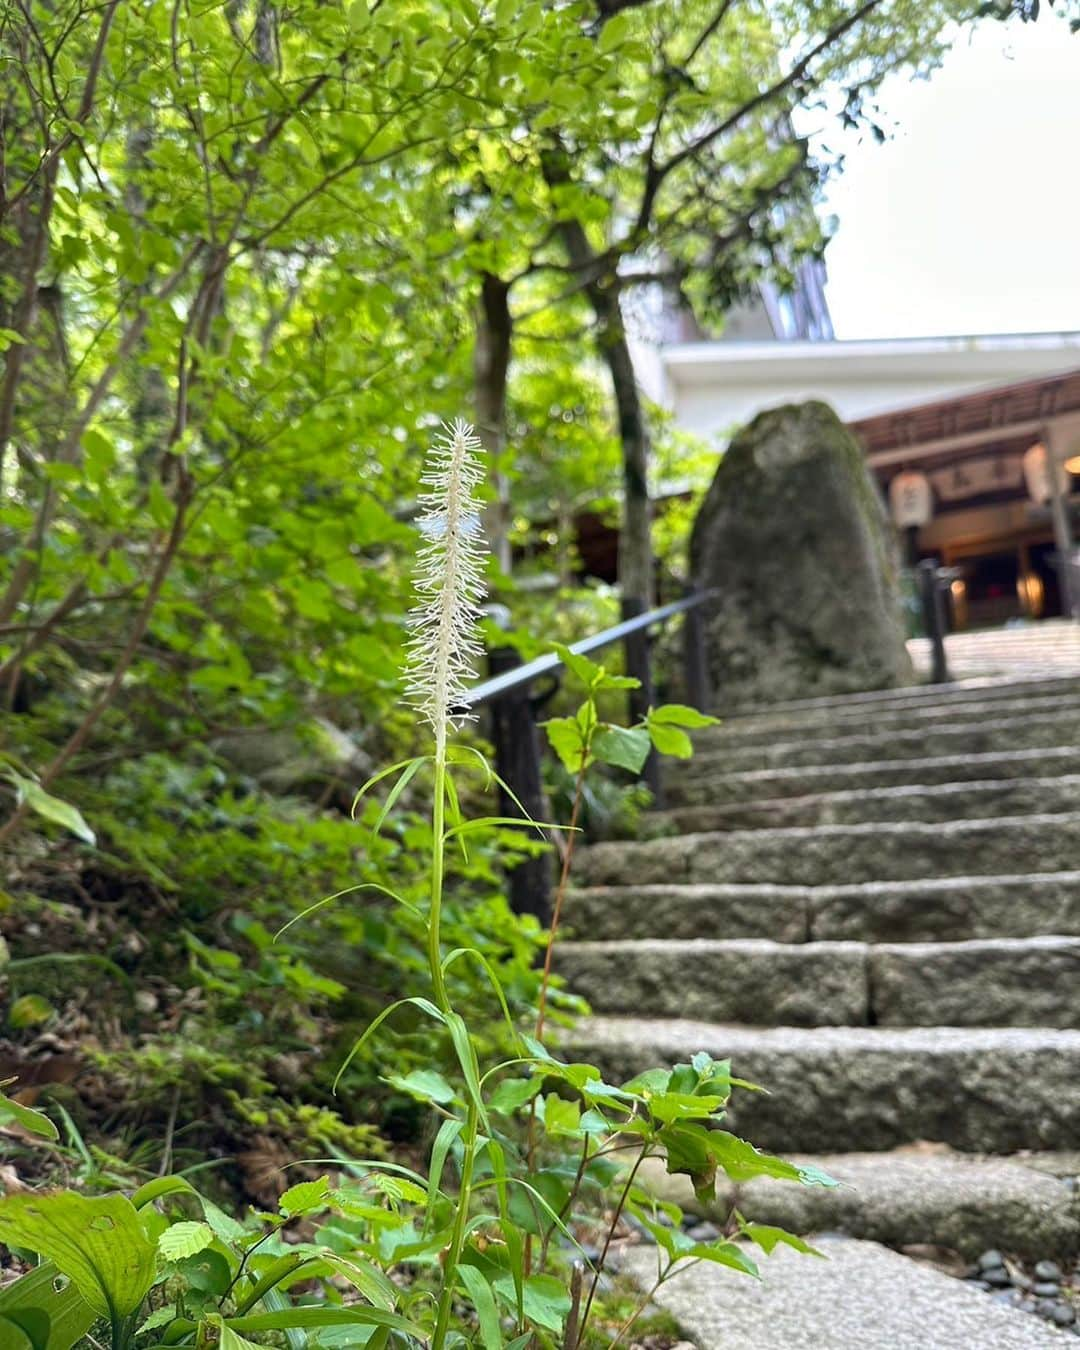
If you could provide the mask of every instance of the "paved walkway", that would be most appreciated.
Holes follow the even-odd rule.
[[[761,1282],[703,1262],[686,1269],[654,1295],[654,1301],[672,1313],[701,1350],[1067,1350],[1078,1343],[1074,1335],[1058,1331],[1030,1315],[994,1304],[988,1296],[955,1279],[870,1242],[826,1238],[817,1244],[827,1260],[794,1254],[782,1248],[761,1263]],[[646,1289],[655,1281],[655,1249],[639,1247],[625,1257],[624,1268]]]
[[[945,642],[951,675],[955,679],[993,675],[1040,678],[1056,675],[1080,674],[1080,624],[1064,620],[1047,620],[1042,622],[949,635]],[[924,677],[930,670],[929,642],[925,639],[915,639],[907,643],[917,670]]]

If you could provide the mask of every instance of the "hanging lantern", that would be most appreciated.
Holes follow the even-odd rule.
[[[1041,505],[1050,501],[1054,494],[1053,478],[1051,470],[1051,458],[1045,445],[1040,442],[1031,446],[1024,454],[1022,463],[1025,482],[1031,500]],[[1064,464],[1059,462],[1056,466],[1057,490],[1059,494],[1068,490],[1070,480],[1069,473]]]
[[[930,522],[933,512],[931,483],[923,473],[905,470],[891,480],[889,488],[890,509],[894,522],[899,529],[919,528]]]

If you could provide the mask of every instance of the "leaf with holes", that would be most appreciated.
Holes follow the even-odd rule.
[[[10,1338],[11,1350],[70,1350],[88,1330],[97,1316],[72,1281],[49,1261],[0,1289],[0,1343],[7,1348]]]
[[[0,1240],[9,1246],[27,1247],[71,1279],[94,1312],[115,1322],[138,1310],[155,1277],[156,1249],[144,1231],[138,1212],[129,1200],[119,1194],[89,1198],[67,1190],[50,1193],[15,1193],[0,1198]]]

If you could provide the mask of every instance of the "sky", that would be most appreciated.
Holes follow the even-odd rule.
[[[837,337],[850,338],[1080,330],[1080,40],[1046,5],[1038,22],[1025,25],[982,22],[972,35],[963,35],[928,82],[894,77],[883,88],[878,102],[894,135],[885,145],[850,135],[825,139],[846,152],[845,172],[830,185],[824,209],[838,218],[837,232],[827,251],[828,297]]]

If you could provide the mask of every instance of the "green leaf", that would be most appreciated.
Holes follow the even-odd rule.
[[[499,1315],[493,1292],[482,1272],[475,1266],[463,1264],[458,1267],[458,1274],[476,1310],[482,1340],[485,1350],[502,1350],[503,1344]]]
[[[603,674],[603,667],[592,661],[587,657],[574,652],[565,644],[553,643],[552,648],[564,665],[586,688],[590,688]]]
[[[817,1167],[798,1165],[760,1151],[747,1141],[725,1131],[716,1130],[709,1132],[708,1144],[711,1154],[731,1179],[737,1182],[747,1181],[756,1176],[769,1176],[777,1179],[801,1182],[808,1185],[835,1187],[838,1183]]]
[[[316,1180],[297,1184],[285,1191],[279,1202],[280,1212],[288,1218],[292,1218],[324,1210],[330,1206],[330,1179],[324,1175]]]
[[[96,1319],[96,1314],[70,1279],[60,1273],[53,1263],[48,1261],[0,1289],[0,1333],[12,1327],[13,1350],[21,1350],[21,1343],[14,1339],[20,1331],[29,1350],[70,1350],[90,1328]],[[0,1344],[7,1346],[8,1341],[0,1334]]]
[[[600,52],[606,54],[612,51],[627,39],[630,23],[630,15],[625,14],[618,14],[607,20],[600,32],[597,46]]]
[[[14,1000],[9,1008],[7,1022],[14,1029],[24,1029],[44,1024],[55,1012],[55,1008],[46,998],[37,994],[26,994]]]
[[[650,751],[650,735],[644,728],[624,728],[607,724],[593,735],[592,750],[595,758],[605,763],[626,769],[635,774],[641,772]]]
[[[648,734],[658,753],[668,755],[682,759],[687,759],[693,756],[693,744],[685,732],[675,727],[656,724],[651,719],[648,723]]]
[[[571,1138],[580,1138],[580,1106],[575,1102],[566,1100],[554,1094],[549,1094],[543,1100],[543,1117],[546,1133],[552,1136],[559,1136]]]
[[[506,1079],[499,1083],[490,1097],[490,1109],[500,1114],[511,1115],[536,1096],[542,1086],[542,1077],[534,1076],[527,1079]]]
[[[581,770],[583,757],[585,750],[585,741],[580,724],[573,717],[562,717],[549,720],[542,724],[551,746],[569,773],[576,774]]]
[[[183,1221],[173,1224],[158,1237],[158,1248],[163,1258],[168,1261],[177,1261],[197,1254],[214,1242],[214,1232],[207,1223],[200,1221]]]
[[[563,1282],[551,1275],[533,1275],[524,1281],[523,1300],[525,1317],[546,1329],[557,1333],[561,1331],[571,1305],[570,1297]],[[495,1288],[511,1307],[516,1297],[513,1278],[508,1274],[495,1280]]]
[[[758,1245],[767,1255],[771,1255],[778,1245],[786,1245],[803,1254],[813,1255],[825,1259],[823,1253],[798,1236],[778,1227],[743,1221],[741,1216],[736,1212],[736,1218],[739,1223],[740,1231]]]
[[[5,1244],[24,1247],[53,1262],[60,1271],[70,1277],[94,1312],[115,1322],[139,1309],[152,1283],[156,1267],[156,1249],[145,1233],[137,1211],[121,1194],[90,1198],[68,1190],[44,1194],[18,1193],[0,1197],[0,1238]]]
[[[444,1105],[454,1100],[456,1094],[454,1089],[444,1077],[435,1070],[425,1069],[417,1069],[404,1076],[392,1075],[384,1079],[387,1083],[419,1100]]]
[[[648,715],[649,722],[691,729],[698,729],[719,724],[720,719],[702,713],[688,705],[676,704],[667,704],[651,710]]]
[[[428,1180],[428,1205],[427,1222],[430,1222],[432,1210],[438,1198],[441,1178],[450,1149],[463,1128],[464,1122],[455,1117],[443,1121],[433,1145]]]
[[[32,779],[23,776],[9,768],[6,773],[15,785],[18,801],[25,804],[35,813],[52,822],[60,825],[90,845],[96,844],[96,837],[77,808],[45,791]]]
[[[427,1337],[424,1329],[404,1317],[382,1309],[358,1305],[347,1308],[304,1306],[290,1308],[270,1313],[262,1313],[227,1319],[225,1326],[240,1333],[291,1329],[316,1329],[325,1327],[374,1325],[398,1331],[422,1341]]]
[[[17,1124],[30,1133],[54,1141],[59,1138],[59,1133],[54,1123],[44,1114],[14,1101],[0,1090],[0,1126],[10,1122]]]

